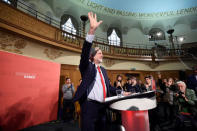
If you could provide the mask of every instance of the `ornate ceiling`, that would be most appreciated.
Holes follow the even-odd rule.
[[[197,42],[197,0],[153,0],[149,1],[145,0],[126,0],[122,1],[118,0],[44,0],[47,5],[51,8],[52,14],[54,14],[54,18],[58,19],[60,20],[62,15],[67,14],[72,15],[80,24],[80,15],[86,15],[90,11],[97,13],[98,19],[103,20],[103,23],[98,31],[96,35],[99,37],[106,38],[106,33],[108,28],[115,27],[119,29],[122,33],[123,43],[127,43],[128,45],[135,44],[149,44],[150,42],[147,36],[149,32],[152,28],[158,28],[164,31],[166,36],[167,36],[165,41],[159,41],[157,42],[165,44],[169,43],[168,36],[170,35],[165,32],[171,29],[175,29],[173,35],[178,37],[182,36],[185,38],[183,43],[188,43]],[[37,3],[34,1],[40,2],[40,0],[27,0],[25,1],[30,2]],[[37,4],[38,8],[44,8],[41,3]],[[88,22],[87,25],[88,28]]]
[[[195,0],[159,0],[136,0],[123,0],[125,1],[117,0],[89,0],[91,1],[98,4],[103,6],[105,7],[112,8],[118,10],[131,12],[140,13],[153,13],[164,12],[175,11],[183,9],[191,8],[192,7],[196,7],[197,5],[197,1]]]

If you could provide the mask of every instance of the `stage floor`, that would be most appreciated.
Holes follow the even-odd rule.
[[[80,131],[80,129],[78,123],[78,122],[73,121],[65,123],[66,122],[60,121],[53,121],[51,122],[50,122],[42,124],[35,126],[31,126],[33,127],[26,128],[20,131]]]

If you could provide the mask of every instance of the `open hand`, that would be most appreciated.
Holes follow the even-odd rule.
[[[95,32],[97,28],[103,21],[99,21],[98,23],[96,14],[94,14],[91,12],[89,12],[88,15],[88,17],[90,21],[90,28],[88,34],[93,35]]]

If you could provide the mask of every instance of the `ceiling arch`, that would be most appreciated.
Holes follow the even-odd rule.
[[[91,11],[97,14],[99,20],[103,20],[102,24],[97,31],[96,35],[99,37],[106,38],[107,31],[109,27],[115,27],[119,29],[122,33],[123,37],[123,41],[129,43],[136,42],[140,41],[140,43],[145,44],[149,42],[147,38],[148,32],[153,28],[159,28],[164,31],[166,36],[169,35],[165,32],[170,29],[175,29],[174,34],[185,35],[185,33],[197,35],[197,0],[153,0],[149,1],[139,0],[138,1],[134,0],[126,0],[122,1],[118,0],[57,0],[43,0],[50,6],[53,11],[53,13],[57,18],[61,19],[61,16],[66,13],[74,17],[79,24],[80,22],[80,15],[87,15],[88,12]],[[187,42],[197,41],[197,37],[191,37],[191,36],[187,38]],[[86,32],[89,26],[88,21],[86,24]],[[27,1],[33,1],[31,0],[24,0]],[[168,42],[167,38],[165,42]],[[44,8],[43,6],[39,8]]]
[[[189,25],[189,21],[186,19],[182,17],[180,18],[178,18],[174,24],[174,26],[181,24],[185,24]]]
[[[175,29],[174,34],[177,35],[184,35],[192,31],[191,30],[191,29],[189,25],[187,24],[176,24],[174,27],[174,31]]]
[[[152,26],[152,28],[158,28],[162,30],[165,30],[165,28],[162,21],[156,21]]]

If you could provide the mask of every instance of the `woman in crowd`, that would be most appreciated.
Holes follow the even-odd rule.
[[[114,83],[114,87],[115,87],[121,90],[125,90],[123,88],[123,80],[121,75],[117,75],[116,81]]]

